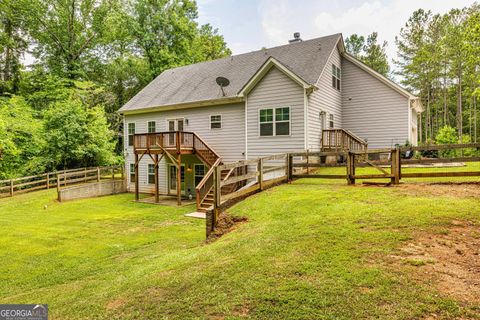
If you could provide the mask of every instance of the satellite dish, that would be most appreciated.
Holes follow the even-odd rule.
[[[217,77],[216,80],[216,82],[220,87],[222,91],[222,95],[225,96],[225,93],[223,88],[228,86],[230,83],[230,82],[227,78],[223,77]]]
[[[216,79],[216,83],[223,88],[223,87],[227,87],[230,83],[230,82],[227,78],[223,77],[217,77]]]

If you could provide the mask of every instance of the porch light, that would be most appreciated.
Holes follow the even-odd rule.
[[[193,166],[189,165],[187,167],[187,172],[191,172],[192,171],[192,167]]]

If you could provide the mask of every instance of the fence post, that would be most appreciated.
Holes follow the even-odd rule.
[[[122,166],[124,165],[120,166],[121,174],[121,179],[124,180],[125,179],[124,170],[124,166]]]
[[[355,154],[349,151],[348,150],[347,157],[347,184],[350,185],[354,185],[355,183],[355,178],[353,178],[355,174]]]
[[[258,162],[257,169],[259,173],[258,178],[259,188],[261,192],[263,189],[263,158],[259,158]]]
[[[289,155],[287,152],[285,155],[286,159],[285,157],[285,174],[287,182],[289,181]]]
[[[67,186],[67,182],[66,171],[65,169],[63,175],[64,173],[64,186]]]
[[[397,158],[397,149],[392,149],[391,152],[390,161],[391,159],[391,169],[390,171],[393,176],[391,179],[391,183],[394,184],[398,184],[398,177]]]
[[[309,149],[307,149],[306,152],[306,161],[307,169],[306,173],[308,176],[309,172]]]
[[[14,190],[13,179],[10,179],[10,195],[12,198],[14,194]]]
[[[50,181],[49,173],[47,173],[46,178],[46,189],[48,190],[49,189]]]
[[[60,179],[61,177],[59,173],[58,174],[58,170],[56,173],[57,191],[58,200],[60,201]]]
[[[293,177],[293,156],[289,153],[288,155],[287,153],[288,161],[288,181],[291,182]]]
[[[115,171],[113,170],[115,170],[113,166],[111,170],[112,172],[112,180],[115,180]]]
[[[100,182],[100,167],[97,167],[97,182]]]

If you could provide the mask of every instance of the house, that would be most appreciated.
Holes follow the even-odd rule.
[[[347,147],[356,148],[366,147],[373,148],[390,147],[408,142],[415,144],[417,140],[417,114],[423,110],[419,99],[388,79],[369,68],[346,52],[341,33],[304,41],[295,33],[295,38],[285,45],[167,70],[162,73],[121,108],[120,113],[124,115],[125,153],[129,190],[150,193],[155,193],[190,196],[195,197],[195,189],[211,166],[220,158],[223,163],[306,149],[316,151],[323,149]]]

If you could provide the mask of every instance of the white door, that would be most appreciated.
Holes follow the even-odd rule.
[[[172,132],[177,131],[184,131],[184,119],[182,118],[180,119],[172,119],[168,120],[168,131],[173,133],[170,133],[169,136],[169,144],[170,146],[174,146],[175,144],[175,133]]]
[[[169,193],[172,194],[176,194],[177,192],[177,167],[174,165],[169,165]],[[184,194],[185,192],[185,167],[186,166],[182,165],[180,175],[181,173],[181,193]]]

